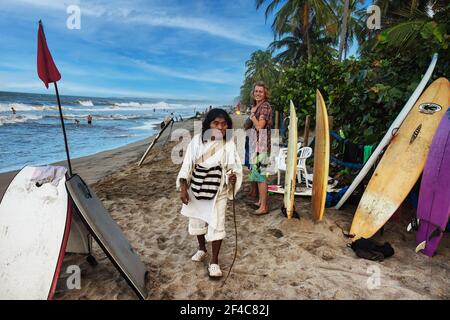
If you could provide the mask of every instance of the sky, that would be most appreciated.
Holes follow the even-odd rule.
[[[38,79],[36,71],[36,56],[38,21],[42,19],[49,48],[62,76],[58,84],[61,94],[106,97],[138,97],[206,100],[229,103],[238,96],[245,72],[245,62],[255,50],[266,49],[273,39],[269,21],[265,23],[264,10],[255,10],[254,0],[144,0],[16,0],[12,1],[0,0],[0,91],[11,91],[41,93],[51,93]],[[73,22],[73,11],[66,13],[69,5],[77,5],[80,9],[80,29],[69,29],[66,21]]]
[[[49,48],[62,76],[58,84],[61,94],[102,97],[126,97],[203,100],[220,103],[231,104],[239,94],[245,71],[245,64],[253,51],[266,49],[273,39],[270,16],[266,24],[264,13],[265,7],[256,11],[254,0],[0,0],[0,91],[10,91],[40,93],[52,93],[38,79],[36,71],[36,57],[38,21],[42,19]],[[67,12],[73,4],[80,9],[80,29],[67,28],[67,23],[73,22],[73,11]]]

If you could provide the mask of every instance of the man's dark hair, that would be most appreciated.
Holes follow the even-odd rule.
[[[215,108],[208,111],[202,124],[202,142],[203,140],[204,142],[205,138],[204,136],[206,131],[210,129],[211,122],[215,120],[217,118],[221,118],[225,119],[226,122],[228,127],[227,129],[232,129],[232,120],[228,113],[224,110],[219,108]],[[226,139],[229,140],[231,137],[231,135],[227,135]]]

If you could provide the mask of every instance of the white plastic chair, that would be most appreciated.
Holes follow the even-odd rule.
[[[277,169],[277,184],[280,185],[281,177],[281,171],[286,171],[286,164],[287,154],[288,148],[280,148],[279,153],[279,154],[276,159]]]
[[[306,165],[306,161],[312,154],[312,148],[308,147],[304,147],[299,150],[299,152],[297,166],[297,180],[299,184],[302,182],[301,176],[303,175],[305,179],[305,183],[307,188],[310,188],[309,177],[310,176],[307,171]]]
[[[307,187],[309,187],[308,177],[308,173],[306,167],[306,159],[310,157],[312,153],[312,149],[309,147],[301,147],[303,142],[298,142],[298,149],[297,172],[297,181],[301,184],[301,175],[304,174],[306,178],[305,177]],[[286,171],[286,163],[288,148],[280,148],[279,154],[276,158],[277,172],[277,184],[280,185],[281,179],[281,171]]]

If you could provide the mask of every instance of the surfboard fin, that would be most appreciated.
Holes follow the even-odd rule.
[[[419,226],[420,219],[413,218],[409,224],[408,224],[407,228],[407,232],[411,232],[412,230],[417,231]]]
[[[425,249],[426,245],[426,241],[421,242],[419,245],[418,244],[415,250],[416,254],[417,253],[422,250]]]

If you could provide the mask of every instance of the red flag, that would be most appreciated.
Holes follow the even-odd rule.
[[[37,70],[39,78],[43,81],[46,87],[48,88],[48,83],[56,82],[62,78],[53,60],[50,52],[47,46],[45,35],[43,29],[42,22],[39,20],[38,40],[37,57]]]

